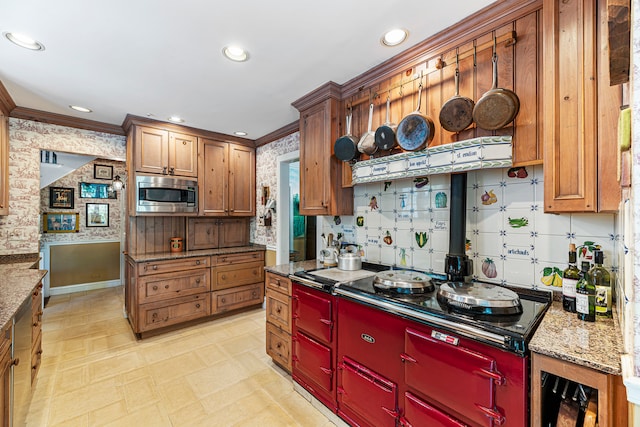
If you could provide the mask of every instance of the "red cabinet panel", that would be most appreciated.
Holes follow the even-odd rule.
[[[380,376],[361,365],[348,358],[344,358],[339,367],[338,387],[337,391],[338,401],[338,414],[349,421],[353,425],[377,427],[395,427],[397,415],[396,407],[397,397],[397,388],[396,384]]]
[[[464,416],[476,425],[491,427],[496,423],[501,424],[505,421],[502,411],[495,406],[495,388],[505,383],[505,377],[498,371],[496,361],[491,357],[465,347],[454,339],[452,344],[441,339],[451,341],[451,336],[441,334],[433,329],[430,335],[407,327],[405,333],[405,353],[403,357],[405,369],[405,380],[408,386],[419,391],[435,401]]]
[[[308,335],[328,344],[332,343],[333,339],[333,307],[331,295],[304,289],[299,285],[294,287],[292,298],[293,302],[293,313],[292,317],[296,325],[297,329],[302,330]]]
[[[466,427],[466,425],[448,415],[429,404],[423,401],[412,394],[407,392],[404,398],[404,414],[400,419],[400,425],[404,427],[418,427],[422,426],[437,427]]]
[[[333,365],[332,352],[330,348],[309,337],[302,333],[298,332],[292,337],[293,345],[293,350],[292,365],[297,375],[303,377],[306,382],[310,382],[313,387],[331,393],[333,389]]]

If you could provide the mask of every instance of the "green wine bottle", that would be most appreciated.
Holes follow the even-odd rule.
[[[576,265],[576,261],[577,257],[575,244],[571,243],[569,247],[569,263],[567,268],[563,271],[562,288],[562,303],[564,311],[576,312],[576,289],[577,283],[580,278],[580,271]]]
[[[590,263],[587,261],[582,261],[581,277],[576,286],[576,307],[577,317],[581,320],[586,321],[595,322],[595,299],[596,289],[589,274]]]
[[[603,250],[595,250],[594,255],[595,265],[589,272],[596,289],[595,304],[595,312],[597,316],[608,317],[612,317],[612,290],[610,280],[610,272],[603,267]]]

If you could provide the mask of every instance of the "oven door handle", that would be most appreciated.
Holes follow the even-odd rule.
[[[413,358],[405,353],[400,354],[401,362],[406,362],[417,363],[417,360]]]
[[[505,419],[504,415],[497,410],[491,409],[476,403],[475,406],[479,409],[489,418],[490,418],[495,425],[503,425],[505,421]]]
[[[325,374],[331,376],[333,372],[332,370],[324,367],[319,367],[320,370]]]
[[[484,369],[480,369],[478,370],[474,370],[473,373],[480,376],[488,378],[493,380],[496,385],[503,385],[507,382],[504,376],[498,372],[494,372]]]
[[[320,318],[322,319],[319,319],[321,323],[322,323],[330,327],[330,329],[333,325],[333,322],[331,320]]]

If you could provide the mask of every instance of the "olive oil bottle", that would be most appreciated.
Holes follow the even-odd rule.
[[[595,300],[596,288],[589,273],[590,263],[587,261],[583,261],[582,266],[581,277],[576,286],[576,307],[577,317],[581,320],[586,321],[595,322]]]
[[[563,310],[571,312],[576,312],[576,286],[580,277],[580,270],[577,268],[576,263],[577,257],[575,244],[571,243],[569,247],[569,266],[563,271],[562,288],[562,298]]]
[[[603,250],[594,250],[594,257],[595,265],[589,272],[595,287],[596,292],[595,299],[595,312],[597,316],[608,317],[612,317],[612,290],[610,280],[610,272],[603,267]]]

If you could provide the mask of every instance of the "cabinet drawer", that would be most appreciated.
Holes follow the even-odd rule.
[[[291,336],[272,324],[268,322],[266,324],[266,353],[278,364],[289,372],[291,372]]]
[[[171,298],[196,294],[210,291],[210,270],[206,268],[196,270],[153,275],[142,277],[138,280],[138,295],[140,303],[145,303],[169,299]]]
[[[212,290],[220,290],[238,286],[260,282],[260,286],[263,287],[264,277],[264,265],[263,261],[255,261],[257,262],[246,263],[238,265],[216,266],[212,271]]]
[[[193,258],[187,258],[171,260],[163,260],[146,262],[138,264],[138,274],[139,276],[162,273],[181,271],[206,267],[210,266],[210,257],[195,257]]]
[[[42,358],[42,337],[40,332],[35,338],[32,343],[31,362],[31,384],[33,385],[40,367]]]
[[[9,350],[11,346],[12,340],[12,325],[10,321],[6,326],[2,329],[0,337],[0,355],[4,354],[4,352]]]
[[[215,264],[219,266],[222,265],[226,265],[244,263],[254,261],[264,261],[264,251],[253,251],[255,252],[237,253],[225,255],[218,255]]]
[[[200,294],[177,298],[165,301],[150,303],[139,306],[139,332],[143,332],[207,316],[210,314],[210,306],[209,293],[202,293]]]
[[[286,332],[291,333],[291,322],[290,299],[291,298],[278,292],[274,292],[271,288],[266,289],[266,318],[267,322],[270,322],[279,327]]]
[[[211,293],[212,307],[212,313],[215,314],[243,307],[260,304],[264,301],[263,284],[254,284],[225,290],[213,292]]]
[[[270,272],[265,272],[265,280],[266,288],[291,296],[291,281],[289,278],[278,275]]]

